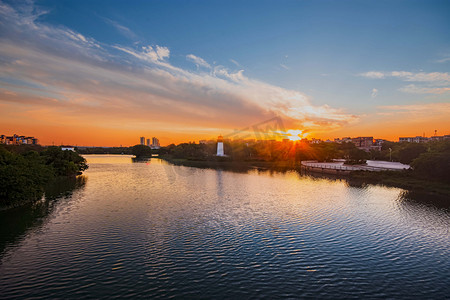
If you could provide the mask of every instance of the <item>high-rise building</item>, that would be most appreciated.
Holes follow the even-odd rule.
[[[145,145],[145,137],[140,137],[140,143],[141,145]]]
[[[150,141],[150,139],[148,139],[146,140],[146,144],[149,148],[151,146]]]
[[[155,137],[152,137],[152,141],[151,148],[154,149],[159,149],[160,147],[159,139]]]

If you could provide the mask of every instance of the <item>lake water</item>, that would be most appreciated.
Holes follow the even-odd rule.
[[[134,164],[129,156],[86,155],[90,167],[83,177],[54,192],[48,199],[34,205],[0,213],[0,298],[169,298],[310,298],[349,299],[353,298],[430,299],[448,298],[450,294],[450,215],[448,207],[433,205],[434,197],[412,194],[401,189],[376,186],[351,186],[344,180],[311,177],[294,172],[281,173],[255,170],[241,173],[170,165],[158,159]]]

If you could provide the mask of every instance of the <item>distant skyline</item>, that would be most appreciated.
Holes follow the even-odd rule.
[[[293,136],[323,139],[348,136],[367,136],[395,140],[400,136],[434,135],[434,129],[441,135],[450,134],[450,1],[339,1],[20,1],[0,1],[0,131],[6,134],[19,133],[37,137],[42,144],[58,143],[100,146],[135,145],[140,136],[157,136],[163,145],[212,138],[279,116],[283,121],[286,137]]]

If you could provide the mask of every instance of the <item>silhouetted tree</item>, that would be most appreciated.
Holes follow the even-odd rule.
[[[150,147],[145,145],[141,145],[139,144],[132,147],[131,148],[131,153],[137,157],[135,158],[150,157],[152,156],[152,151]]]

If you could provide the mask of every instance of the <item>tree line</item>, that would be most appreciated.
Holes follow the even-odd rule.
[[[77,153],[72,151],[64,151],[55,146],[45,148],[40,146],[23,145],[16,146],[0,145],[0,206],[16,206],[24,203],[41,199],[43,195],[45,187],[58,177],[65,176],[75,176],[80,174],[89,167],[88,166],[85,159]]]
[[[301,161],[314,160],[325,162],[335,159],[345,159],[346,164],[363,164],[367,159],[376,160],[395,161],[411,165],[415,176],[431,179],[443,180],[448,182],[450,178],[450,141],[438,141],[426,143],[392,142],[386,142],[382,144],[381,151],[375,150],[365,151],[358,148],[352,143],[323,142],[315,144],[300,142],[260,141],[256,142],[236,141],[224,141],[224,150],[227,158],[220,158],[215,156],[217,144],[213,143],[200,144],[194,143],[182,143],[177,145],[173,144],[160,149],[160,155],[166,155],[171,158],[204,161],[216,160],[247,161],[286,162],[293,165],[300,164]]]

